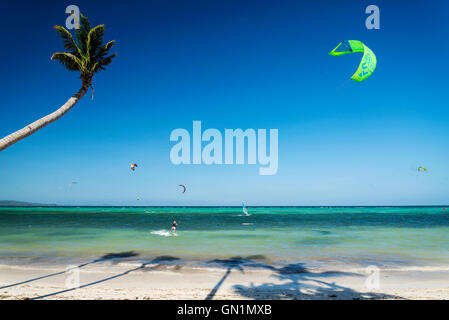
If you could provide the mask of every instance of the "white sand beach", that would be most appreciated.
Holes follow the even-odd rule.
[[[391,270],[381,271],[379,275],[379,288],[369,290],[366,285],[367,276],[364,269],[347,271],[327,270],[316,270],[304,272],[291,266],[280,268],[249,268],[231,264],[226,268],[196,268],[158,263],[149,265],[104,262],[94,265],[86,265],[79,269],[79,288],[68,289],[66,283],[73,271],[65,271],[65,267],[19,266],[0,265],[0,299],[182,299],[320,299],[449,299],[449,268],[412,269],[397,271]]]

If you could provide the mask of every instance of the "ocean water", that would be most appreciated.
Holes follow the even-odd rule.
[[[7,207],[0,209],[0,263],[26,264],[31,263],[75,263],[98,258],[113,253],[134,252],[133,260],[142,261],[159,256],[169,256],[176,257],[183,261],[203,263],[216,259],[224,259],[237,256],[281,263],[303,263],[309,266],[337,265],[358,266],[377,265],[383,267],[401,268],[408,267],[449,267],[449,211],[439,207],[318,207],[309,208],[297,207],[248,207],[249,216],[243,215],[242,208],[232,207],[94,207],[47,207],[43,208]],[[178,222],[178,232],[175,236],[169,232],[173,218]]]

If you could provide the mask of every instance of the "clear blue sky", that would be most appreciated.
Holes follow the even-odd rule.
[[[0,3],[0,69],[0,133],[2,137],[51,112],[65,102],[80,86],[79,76],[50,59],[51,53],[63,50],[61,41],[52,26],[65,24],[67,4],[77,4],[93,25],[105,23],[107,40],[115,39],[117,56],[108,69],[94,77],[95,99],[90,101],[90,93],[63,118],[0,153],[0,199],[79,205],[238,205],[244,200],[248,205],[363,205],[449,204],[449,85],[448,1],[209,1],[10,1]],[[258,165],[228,166],[174,166],[169,159],[171,131],[176,128],[191,129],[193,120],[201,120],[204,128],[272,128],[279,129],[279,169],[275,176],[259,176]],[[356,54],[333,58],[327,53],[344,39],[361,40],[376,53],[378,61],[376,72],[363,83],[350,82],[336,90],[356,69],[362,56]],[[381,9],[381,30],[365,29],[365,7],[376,3]],[[415,169],[421,165],[429,169],[429,174],[418,174]],[[182,195],[177,184],[185,184],[189,190]],[[140,165],[134,173],[128,167],[133,161]],[[77,185],[68,188],[69,181],[78,181]]]

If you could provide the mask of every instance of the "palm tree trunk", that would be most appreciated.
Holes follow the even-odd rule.
[[[7,136],[0,140],[0,152],[15,143],[39,130],[44,127],[60,118],[72,108],[73,108],[78,101],[82,98],[87,91],[89,87],[89,83],[84,81],[81,89],[74,95],[61,107],[52,113],[42,118],[11,134]]]

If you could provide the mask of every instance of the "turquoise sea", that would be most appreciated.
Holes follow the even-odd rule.
[[[19,207],[2,207],[0,211],[0,264],[53,263],[80,262],[101,257],[110,253],[135,252],[133,259],[141,261],[163,255],[177,257],[190,263],[205,263],[213,259],[223,259],[237,256],[261,258],[282,263],[301,262],[312,267],[333,264],[356,266],[376,265],[397,268],[406,267],[449,266],[449,211],[441,207],[249,207],[249,216],[244,215],[240,207]],[[169,233],[173,218],[178,222],[178,232],[176,236]]]

